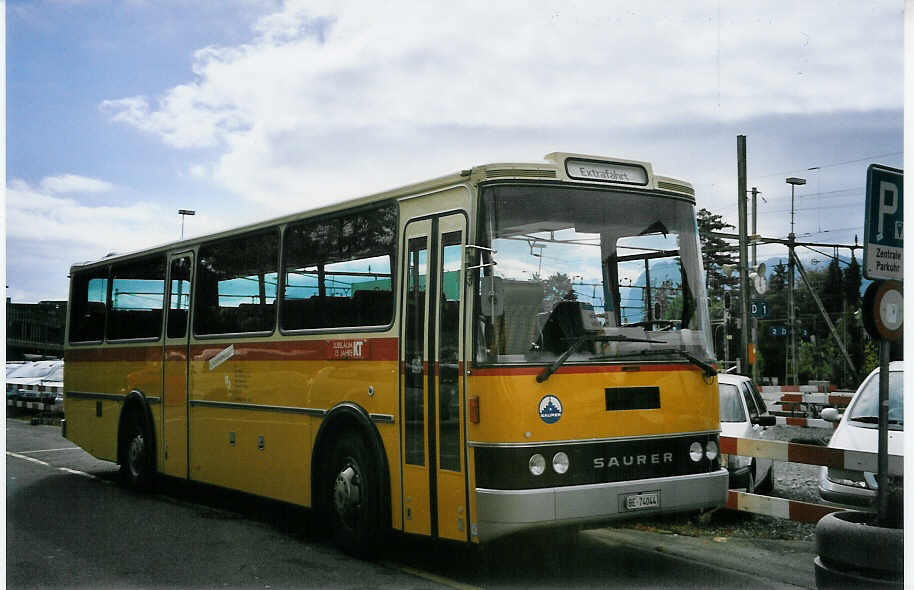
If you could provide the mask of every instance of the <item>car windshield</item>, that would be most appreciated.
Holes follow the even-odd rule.
[[[858,426],[867,424],[878,425],[879,371],[872,373],[856,395],[852,406],[849,411],[848,420]],[[888,417],[890,429],[903,429],[903,391],[904,371],[889,371],[889,400]]]
[[[713,361],[707,303],[693,203],[650,193],[631,193],[551,185],[497,185],[486,188],[482,194],[478,244],[482,269],[477,288],[476,361],[480,363],[550,363],[574,348],[562,361],[579,362],[633,357],[682,359],[682,351],[704,361]]]
[[[733,384],[719,383],[720,399],[720,422],[746,422],[746,417],[745,412],[742,404],[738,388]]]

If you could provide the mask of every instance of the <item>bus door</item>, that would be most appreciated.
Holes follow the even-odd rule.
[[[463,362],[463,307],[464,301],[463,248],[466,232],[466,217],[460,213],[411,222],[406,226],[402,282],[401,371],[402,506],[404,531],[457,540],[468,540],[467,487],[464,446],[465,426]]]
[[[188,478],[188,396],[189,374],[189,311],[190,307],[193,263],[193,252],[187,252],[169,257],[167,301],[166,328],[163,355],[163,414],[162,419],[163,445],[161,450],[164,461],[163,472],[168,475],[184,478]]]

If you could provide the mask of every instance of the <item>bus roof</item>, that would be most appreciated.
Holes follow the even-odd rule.
[[[553,152],[544,156],[544,161],[536,162],[491,163],[480,165],[454,173],[364,196],[256,222],[201,236],[166,243],[125,253],[110,253],[99,259],[71,264],[71,269],[87,267],[169,250],[189,249],[201,242],[243,233],[386,200],[405,197],[463,183],[510,178],[523,179],[560,180],[581,183],[620,187],[635,185],[641,189],[673,192],[694,202],[694,190],[690,183],[677,179],[654,175],[649,162],[563,152]],[[599,174],[610,175],[641,169],[644,177],[637,182],[616,181],[611,178],[595,176]],[[577,174],[569,169],[571,162],[581,163],[589,167],[585,172],[588,176]]]

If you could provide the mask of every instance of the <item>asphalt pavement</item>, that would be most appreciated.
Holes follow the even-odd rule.
[[[8,588],[55,587],[129,588],[282,588],[301,587],[362,588],[575,587],[814,588],[812,542],[688,537],[627,529],[601,528],[571,536],[552,533],[514,537],[480,547],[435,542],[400,535],[393,537],[378,560],[366,563],[338,551],[314,526],[307,510],[196,484],[166,480],[154,494],[133,493],[117,484],[117,465],[94,459],[61,437],[57,428],[6,419],[6,580]]]

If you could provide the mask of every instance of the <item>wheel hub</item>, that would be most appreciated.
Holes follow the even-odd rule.
[[[345,519],[349,515],[358,507],[361,498],[359,474],[353,465],[347,464],[339,473],[336,478],[334,486],[334,502],[337,513]]]
[[[145,443],[143,435],[138,433],[133,438],[130,442],[128,449],[128,464],[132,474],[135,476],[139,475],[141,468],[141,461],[144,453]]]

